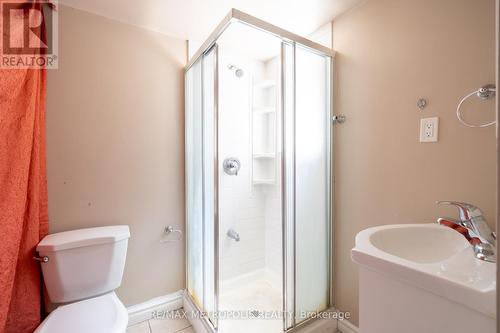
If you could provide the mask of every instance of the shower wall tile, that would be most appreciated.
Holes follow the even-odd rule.
[[[219,249],[220,259],[220,276],[222,280],[233,278],[265,267],[265,201],[262,191],[255,189],[252,183],[252,159],[251,110],[250,95],[253,77],[263,77],[263,63],[238,57],[225,58],[221,57],[220,85],[219,140],[219,153],[221,161],[229,157],[237,157],[241,163],[241,168],[237,176],[230,176],[222,172],[220,178],[220,245]],[[228,63],[236,64],[245,71],[245,75],[238,79],[232,71],[226,70]],[[226,233],[231,228],[239,233],[241,241],[237,242],[227,237]],[[220,54],[225,54],[222,48]]]
[[[221,160],[228,157],[238,157],[242,165],[237,177],[227,175],[221,171],[220,184],[220,261],[221,279],[225,280],[263,269],[278,277],[282,275],[282,232],[281,209],[281,194],[279,181],[273,186],[253,186],[252,181],[252,124],[250,94],[253,80],[269,79],[277,76],[279,68],[279,62],[277,58],[270,60],[265,63],[252,61],[242,58],[231,57],[226,59],[221,59],[221,86],[219,123],[220,133],[219,141],[220,149],[219,153]],[[233,72],[225,70],[229,63],[236,64],[246,72],[242,78],[236,78]],[[241,240],[236,242],[225,235],[230,227],[239,233]]]

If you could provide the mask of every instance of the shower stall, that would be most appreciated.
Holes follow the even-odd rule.
[[[187,233],[186,302],[203,314],[202,322],[208,330],[225,333],[242,332],[264,332],[275,333],[294,330],[313,320],[316,314],[332,307],[332,211],[331,128],[333,53],[327,48],[236,10],[232,10],[196,54],[186,68],[185,78],[186,110],[185,114],[186,138],[186,205]]]

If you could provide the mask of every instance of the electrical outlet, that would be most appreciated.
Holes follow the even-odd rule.
[[[438,140],[438,136],[439,118],[437,117],[432,117],[430,118],[422,118],[420,121],[420,142],[437,142]]]

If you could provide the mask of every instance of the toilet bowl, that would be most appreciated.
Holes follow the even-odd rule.
[[[64,304],[58,307],[40,324],[34,333],[125,333],[128,322],[128,314],[125,307],[114,292],[121,284],[130,234],[128,226],[109,226],[76,230],[52,234],[45,237],[38,245],[36,249],[40,258],[43,276],[49,300],[53,303]]]
[[[41,324],[35,331],[36,333],[125,333],[128,322],[128,314],[126,309],[114,292],[97,297],[61,306],[52,312]]]

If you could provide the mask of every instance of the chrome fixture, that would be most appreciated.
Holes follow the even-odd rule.
[[[494,97],[496,93],[496,86],[493,84],[489,84],[482,87],[477,90],[470,93],[464,97],[462,99],[459,103],[456,112],[457,117],[460,122],[464,125],[468,127],[484,128],[495,124],[497,121],[492,121],[488,123],[484,124],[476,125],[468,123],[462,118],[462,114],[461,109],[463,103],[470,97],[475,96],[482,100],[486,100],[490,99]]]
[[[346,116],[342,114],[338,115],[336,115],[332,116],[332,123],[335,124],[341,124],[345,122],[346,120]]]
[[[473,246],[476,258],[490,262],[496,262],[496,233],[492,232],[485,219],[482,212],[479,208],[467,203],[452,201],[438,201],[437,204],[442,205],[452,205],[457,207],[459,211],[459,220],[447,218],[439,218],[436,223],[451,227],[447,222],[451,223],[455,226],[459,226],[465,228],[471,238],[476,238],[480,241],[474,244],[471,242]]]
[[[244,71],[241,69],[237,69],[235,72],[236,77],[240,78],[244,75]]]
[[[235,72],[235,76],[239,78],[243,77],[244,73],[244,71],[240,68],[239,68],[232,64],[230,64],[227,66],[229,70],[234,70]]]
[[[240,237],[238,232],[237,232],[233,229],[232,228],[227,231],[227,236],[232,239],[236,241],[237,242],[241,241],[240,240]]]
[[[494,84],[488,84],[488,85],[481,87],[476,93],[477,97],[478,97],[484,100],[489,99],[494,97],[496,92],[496,88]]]
[[[164,239],[160,240],[160,243],[175,242],[180,241],[182,238],[182,231],[178,229],[174,229],[174,227],[172,226],[168,226],[164,228],[164,233],[167,237],[170,235],[174,234],[178,234],[178,237],[173,239]]]
[[[38,256],[34,256],[32,259],[36,261],[38,261],[42,263],[46,263],[49,262],[49,257],[47,256],[40,257]]]
[[[239,159],[232,157],[228,158],[226,158],[223,162],[223,168],[226,174],[230,175],[234,175],[237,176],[239,171],[241,167],[241,163],[240,163]]]
[[[417,101],[417,107],[421,110],[425,109],[428,103],[427,99],[421,98]]]

